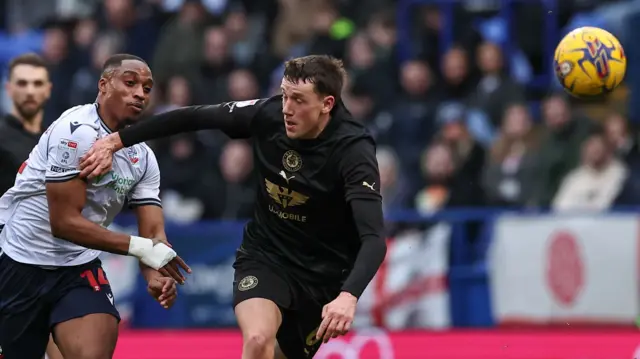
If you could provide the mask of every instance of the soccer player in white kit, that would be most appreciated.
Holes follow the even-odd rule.
[[[191,271],[167,244],[159,194],[160,174],[155,156],[148,146],[140,144],[115,152],[113,170],[105,175],[88,181],[79,177],[79,160],[95,141],[122,127],[142,113],[148,103],[153,81],[150,69],[144,61],[132,55],[115,55],[106,62],[98,85],[99,93],[96,103],[75,107],[66,111],[45,132],[25,163],[20,168],[14,186],[0,198],[0,356],[4,359],[40,359],[44,356],[50,332],[65,359],[100,359],[112,357],[117,340],[119,316],[109,284],[98,257],[101,251],[134,256],[140,259],[142,272],[149,285],[149,292],[167,309],[176,298],[175,280],[184,283],[184,277],[180,270]],[[126,202],[135,208],[140,237],[112,232],[106,229]]]

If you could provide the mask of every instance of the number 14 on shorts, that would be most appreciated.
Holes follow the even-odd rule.
[[[97,279],[92,270],[86,270],[80,274],[80,277],[85,278],[93,289],[96,292],[101,290],[101,286],[110,284],[106,277],[104,272],[102,268],[97,268]]]

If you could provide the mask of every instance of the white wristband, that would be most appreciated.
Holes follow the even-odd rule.
[[[163,243],[158,243],[153,247],[151,251],[141,258],[140,257],[141,262],[154,269],[158,270],[166,265],[177,256],[177,253],[172,249]]]
[[[177,256],[177,253],[172,249],[163,243],[159,243],[154,246],[153,241],[147,238],[135,236],[130,237],[129,255],[139,258],[141,262],[154,269],[158,270],[166,265]]]
[[[149,253],[153,248],[153,242],[151,239],[135,236],[130,236],[130,242],[128,254],[136,257],[140,259],[147,253]]]

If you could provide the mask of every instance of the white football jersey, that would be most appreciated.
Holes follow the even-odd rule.
[[[100,255],[100,251],[89,249],[51,235],[48,204],[46,196],[46,183],[67,181],[78,177],[80,159],[91,147],[96,140],[111,133],[100,117],[95,103],[72,108],[63,113],[44,133],[17,175],[15,183],[0,199],[0,225],[4,224],[0,237],[0,247],[10,258],[23,263],[51,267],[80,265],[92,261]],[[88,183],[86,194],[86,203],[82,213],[85,218],[104,227],[108,227],[127,201],[131,205],[161,205],[159,197],[160,173],[155,155],[146,144],[138,144],[114,153],[112,171]]]

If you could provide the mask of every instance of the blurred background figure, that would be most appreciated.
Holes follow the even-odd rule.
[[[628,172],[625,164],[614,156],[614,151],[603,134],[596,134],[586,138],[581,147],[581,158],[580,165],[568,173],[563,180],[558,192],[553,200],[553,208],[558,211],[577,210],[596,210],[600,211],[609,209],[620,192]]]
[[[26,54],[13,59],[9,65],[7,82],[5,84],[5,89],[12,103],[9,112],[0,121],[0,192],[3,193],[13,186],[17,174],[37,143],[42,132],[44,115],[44,107],[51,95],[52,86],[45,62],[41,57],[35,54]]]
[[[524,207],[530,205],[533,200],[533,191],[536,185],[537,175],[535,169],[535,154],[538,149],[539,141],[539,130],[535,128],[532,117],[527,106],[522,104],[513,104],[508,107],[504,113],[500,132],[489,153],[488,162],[484,170],[482,183],[487,195],[488,204],[495,206],[518,207]]]

